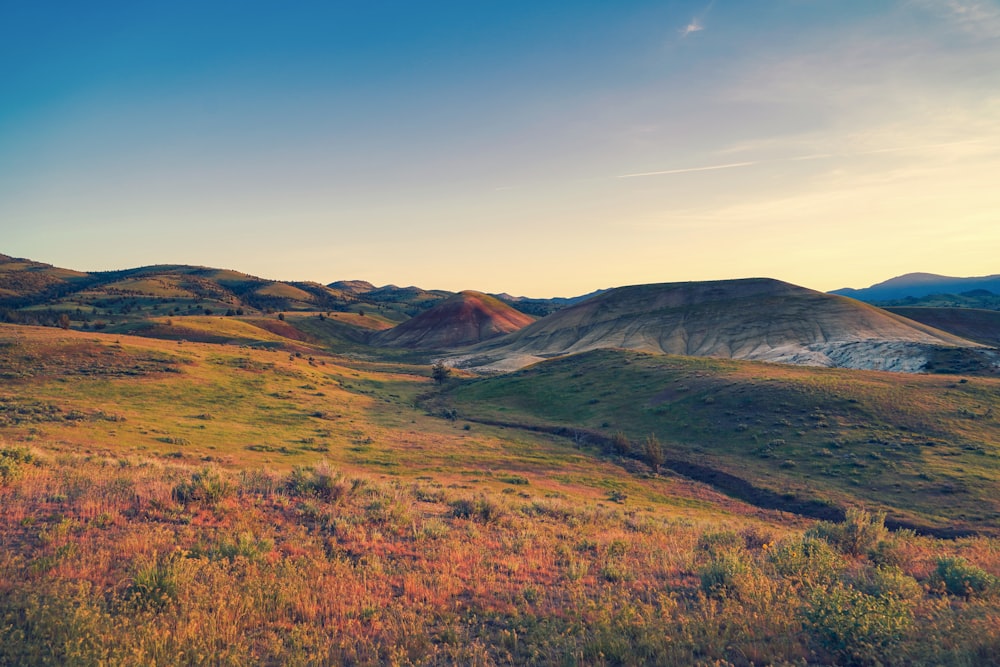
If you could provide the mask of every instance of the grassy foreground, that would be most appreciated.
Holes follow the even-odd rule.
[[[96,665],[389,664],[955,664],[987,664],[1000,652],[1000,593],[994,573],[1000,571],[1000,544],[986,537],[948,542],[888,532],[864,513],[853,513],[846,524],[821,524],[805,532],[736,521],[704,522],[647,516],[622,508],[450,488],[431,479],[382,481],[340,473],[322,464],[280,475],[252,468],[234,472],[140,459],[48,455],[10,446],[2,450],[4,482],[1,488],[3,550],[0,554],[0,664]]]
[[[339,357],[304,348],[302,353],[26,327],[0,327],[0,664],[35,665],[376,665],[886,664],[893,665],[989,665],[1000,652],[1000,541],[989,536],[944,540],[885,530],[879,517],[852,509],[843,523],[820,523],[738,502],[688,478],[626,466],[570,438],[461,420],[451,411],[427,413],[434,390],[428,367]],[[481,409],[502,409],[514,421],[539,419],[526,405],[516,409],[496,393]],[[581,424],[611,395],[600,393],[582,401]],[[683,394],[702,390],[692,369]],[[472,383],[468,390],[499,392],[494,383]],[[979,384],[950,391],[985,391]]]

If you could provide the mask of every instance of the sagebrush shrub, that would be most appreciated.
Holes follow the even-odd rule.
[[[951,595],[969,597],[985,594],[997,588],[997,578],[969,563],[961,557],[943,557],[936,560],[936,568],[932,576],[932,581],[938,588]]]
[[[142,609],[161,609],[176,599],[178,589],[177,578],[177,560],[172,557],[165,557],[138,564],[132,575],[132,580],[124,596]]]
[[[854,665],[881,665],[896,651],[896,647],[902,642],[913,623],[912,609],[909,605],[894,595],[874,596],[838,583],[830,587],[818,587],[810,594],[805,611],[805,628],[819,648],[829,653],[837,659],[837,664]]]
[[[826,541],[812,537],[804,536],[800,538],[783,540],[767,550],[768,560],[778,574],[795,582],[811,584],[828,584],[835,580],[843,570],[845,566],[841,558]]]
[[[174,497],[179,501],[184,503],[197,502],[214,505],[231,494],[232,488],[228,481],[218,470],[211,468],[205,468],[200,471],[193,473],[190,480],[179,483],[173,490]]]
[[[744,581],[750,570],[748,560],[735,551],[724,551],[714,556],[700,571],[700,583],[701,589],[706,595],[713,596],[739,597],[743,587]]]
[[[874,549],[888,536],[888,532],[884,525],[885,513],[881,512],[871,514],[862,508],[849,508],[846,513],[845,519],[842,523],[821,522],[807,532],[808,536],[820,538],[834,546],[843,553],[855,556],[865,554]]]

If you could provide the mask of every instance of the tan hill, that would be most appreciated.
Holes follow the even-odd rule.
[[[942,346],[973,348],[978,344],[848,298],[825,294],[772,279],[739,280],[641,285],[614,289],[555,313],[500,341],[479,347],[478,354],[452,359],[454,365],[491,370],[513,370],[548,357],[606,348],[619,348],[659,353],[768,361],[806,365],[917,372],[923,369],[932,350]]]
[[[432,308],[393,328],[375,335],[371,342],[375,345],[421,349],[446,349],[466,346],[489,340],[518,330],[532,323],[535,319],[516,310],[498,299],[479,292],[464,291],[443,301]]]
[[[353,295],[357,295],[366,293],[376,289],[372,283],[362,280],[343,280],[328,284],[328,287]]]

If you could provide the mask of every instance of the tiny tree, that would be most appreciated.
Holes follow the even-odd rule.
[[[643,456],[646,463],[657,473],[665,461],[665,453],[662,445],[653,433],[648,435],[643,444]]]
[[[447,380],[451,373],[450,369],[441,362],[439,360],[432,368],[432,377],[437,384],[442,384]]]
[[[632,447],[628,438],[624,432],[620,431],[616,431],[612,436],[610,442],[613,453],[623,456],[629,456],[632,452]]]

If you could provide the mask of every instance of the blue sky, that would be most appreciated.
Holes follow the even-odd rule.
[[[1000,272],[1000,5],[987,0],[616,2],[46,2],[4,2],[0,39],[0,252],[86,271],[171,262],[221,266],[276,279],[330,281],[341,279],[551,296],[635,283],[769,276],[822,290],[865,285],[914,270],[966,276]]]

